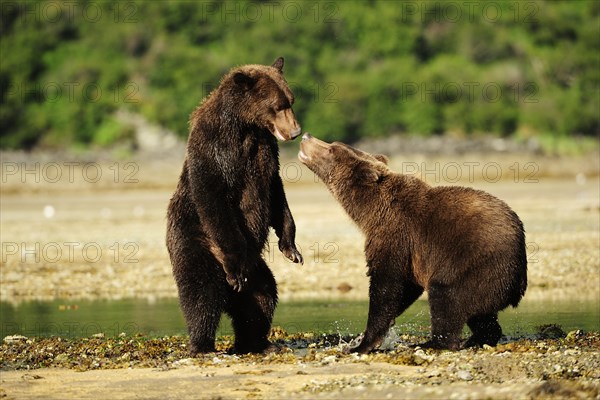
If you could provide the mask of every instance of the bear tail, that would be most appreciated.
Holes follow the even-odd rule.
[[[523,238],[523,242],[521,244],[517,262],[517,269],[513,286],[513,295],[509,304],[513,307],[517,307],[521,299],[524,295],[526,291],[528,282],[527,281],[527,262],[526,247]]]

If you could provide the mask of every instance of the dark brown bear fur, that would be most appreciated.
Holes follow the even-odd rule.
[[[262,255],[271,225],[279,238],[279,247],[286,257],[295,262],[302,262],[302,258],[295,245],[295,224],[288,206],[279,172],[277,139],[290,141],[301,132],[291,108],[294,98],[282,74],[283,62],[281,57],[272,66],[248,65],[233,69],[223,77],[220,84],[191,115],[187,152],[179,182],[168,208],[167,244],[179,293],[180,303],[190,333],[190,350],[192,354],[214,351],[215,334],[223,311],[231,315],[235,336],[234,351],[240,353],[264,351],[269,345],[267,338],[277,300],[276,282]]]
[[[367,353],[379,345],[397,316],[407,309],[424,291],[428,291],[432,329],[432,339],[424,345],[429,347],[454,349],[484,344],[495,345],[503,334],[497,318],[498,311],[510,306],[517,306],[527,287],[527,266],[525,238],[522,222],[504,202],[485,192],[463,187],[432,187],[417,178],[394,173],[387,166],[387,159],[383,156],[374,156],[340,143],[328,144],[305,133],[298,158],[318,175],[366,236],[365,252],[370,280],[370,300],[367,326],[362,343],[349,351]],[[473,334],[465,343],[460,343],[461,331],[466,322]]]

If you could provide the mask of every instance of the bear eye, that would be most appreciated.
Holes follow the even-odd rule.
[[[275,112],[279,112],[287,109],[290,108],[289,105],[285,104],[281,104],[279,105],[278,105],[274,108]]]
[[[275,111],[277,112],[291,108],[291,105],[288,99],[280,97],[278,100],[278,103],[276,104]]]

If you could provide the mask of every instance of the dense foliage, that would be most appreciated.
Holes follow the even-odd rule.
[[[30,148],[34,146],[109,145],[132,133],[114,114],[118,109],[128,109],[186,136],[188,115],[230,67],[247,63],[270,63],[279,55],[286,57],[285,73],[297,97],[295,109],[303,128],[325,138],[351,140],[365,136],[380,136],[394,133],[476,135],[482,133],[525,136],[546,135],[599,135],[600,41],[600,1],[504,1],[482,2],[404,1],[364,1],[193,2],[189,1],[25,2],[1,0],[0,127],[3,148]]]

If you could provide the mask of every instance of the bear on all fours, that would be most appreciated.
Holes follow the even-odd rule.
[[[278,141],[292,140],[302,132],[292,110],[294,97],[283,75],[283,58],[278,58],[272,66],[247,65],[233,69],[223,77],[219,85],[190,116],[190,131],[185,159],[177,188],[168,207],[166,240],[182,309],[190,336],[190,351],[192,355],[215,350],[215,335],[221,316],[225,312],[231,317],[235,335],[234,353],[263,352],[271,347],[267,339],[277,301],[276,281],[262,257],[268,236],[269,228],[273,227],[279,239],[279,248],[286,257],[296,263],[302,263],[302,257],[295,245],[295,224],[287,202],[279,172]]]
[[[458,186],[432,187],[418,178],[394,173],[388,168],[386,156],[368,154],[341,143],[329,144],[304,133],[298,156],[323,182],[365,235],[365,255],[370,279],[368,323],[362,341],[352,352],[367,353],[379,346],[397,316],[403,312],[426,290],[428,294],[431,318],[432,338],[423,346],[436,348],[457,349],[470,346],[495,345],[503,335],[498,320],[498,312],[511,305],[516,307],[525,293],[527,285],[527,263],[524,227],[516,213],[504,202],[485,192]],[[473,334],[465,343],[461,342],[461,332],[466,322]]]

